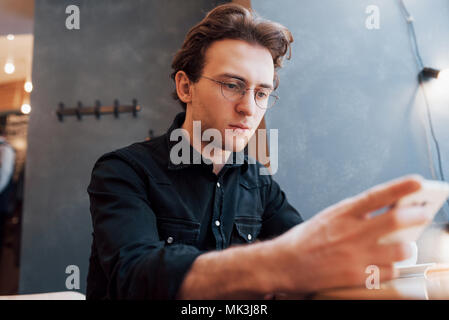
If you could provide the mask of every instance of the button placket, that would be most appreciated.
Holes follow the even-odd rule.
[[[221,181],[219,176],[217,180],[216,180],[214,205],[213,220],[213,233],[215,237],[216,243],[216,248],[219,250],[224,248],[224,237],[222,223],[220,219],[222,212],[222,207],[224,198],[224,194],[223,185]]]

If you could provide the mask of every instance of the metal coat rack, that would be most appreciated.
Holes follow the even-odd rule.
[[[96,101],[94,106],[84,106],[79,100],[77,107],[71,108],[66,108],[64,104],[61,101],[58,106],[58,110],[56,111],[59,121],[63,122],[65,116],[76,116],[79,121],[82,121],[83,116],[88,115],[95,115],[96,119],[100,119],[101,115],[110,114],[114,114],[114,118],[119,118],[119,113],[132,113],[134,117],[137,117],[137,113],[141,111],[142,107],[138,104],[136,99],[133,98],[132,105],[120,105],[118,100],[115,98],[113,106],[102,106],[99,100]]]

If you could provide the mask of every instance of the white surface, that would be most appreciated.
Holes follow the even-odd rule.
[[[87,300],[84,294],[74,291],[64,291],[62,292],[58,292],[44,293],[34,294],[16,295],[12,295],[0,296],[0,300]]]

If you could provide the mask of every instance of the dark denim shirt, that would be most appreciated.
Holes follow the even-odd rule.
[[[87,299],[175,299],[184,277],[197,257],[210,250],[221,250],[234,245],[244,245],[259,240],[269,239],[281,234],[303,221],[300,214],[289,204],[284,193],[270,175],[261,175],[259,169],[264,167],[258,162],[252,161],[242,152],[235,152],[217,175],[213,173],[213,166],[203,161],[198,164],[181,163],[175,165],[170,159],[170,151],[178,141],[170,141],[170,133],[184,123],[185,112],[178,114],[167,133],[148,141],[136,143],[101,156],[94,165],[88,190],[93,227],[93,237],[87,284]],[[190,144],[190,159],[197,152]]]

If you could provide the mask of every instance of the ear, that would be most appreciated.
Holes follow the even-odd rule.
[[[192,84],[187,75],[184,71],[178,71],[175,76],[176,90],[178,96],[181,101],[187,104],[188,102],[189,104],[192,100]]]

